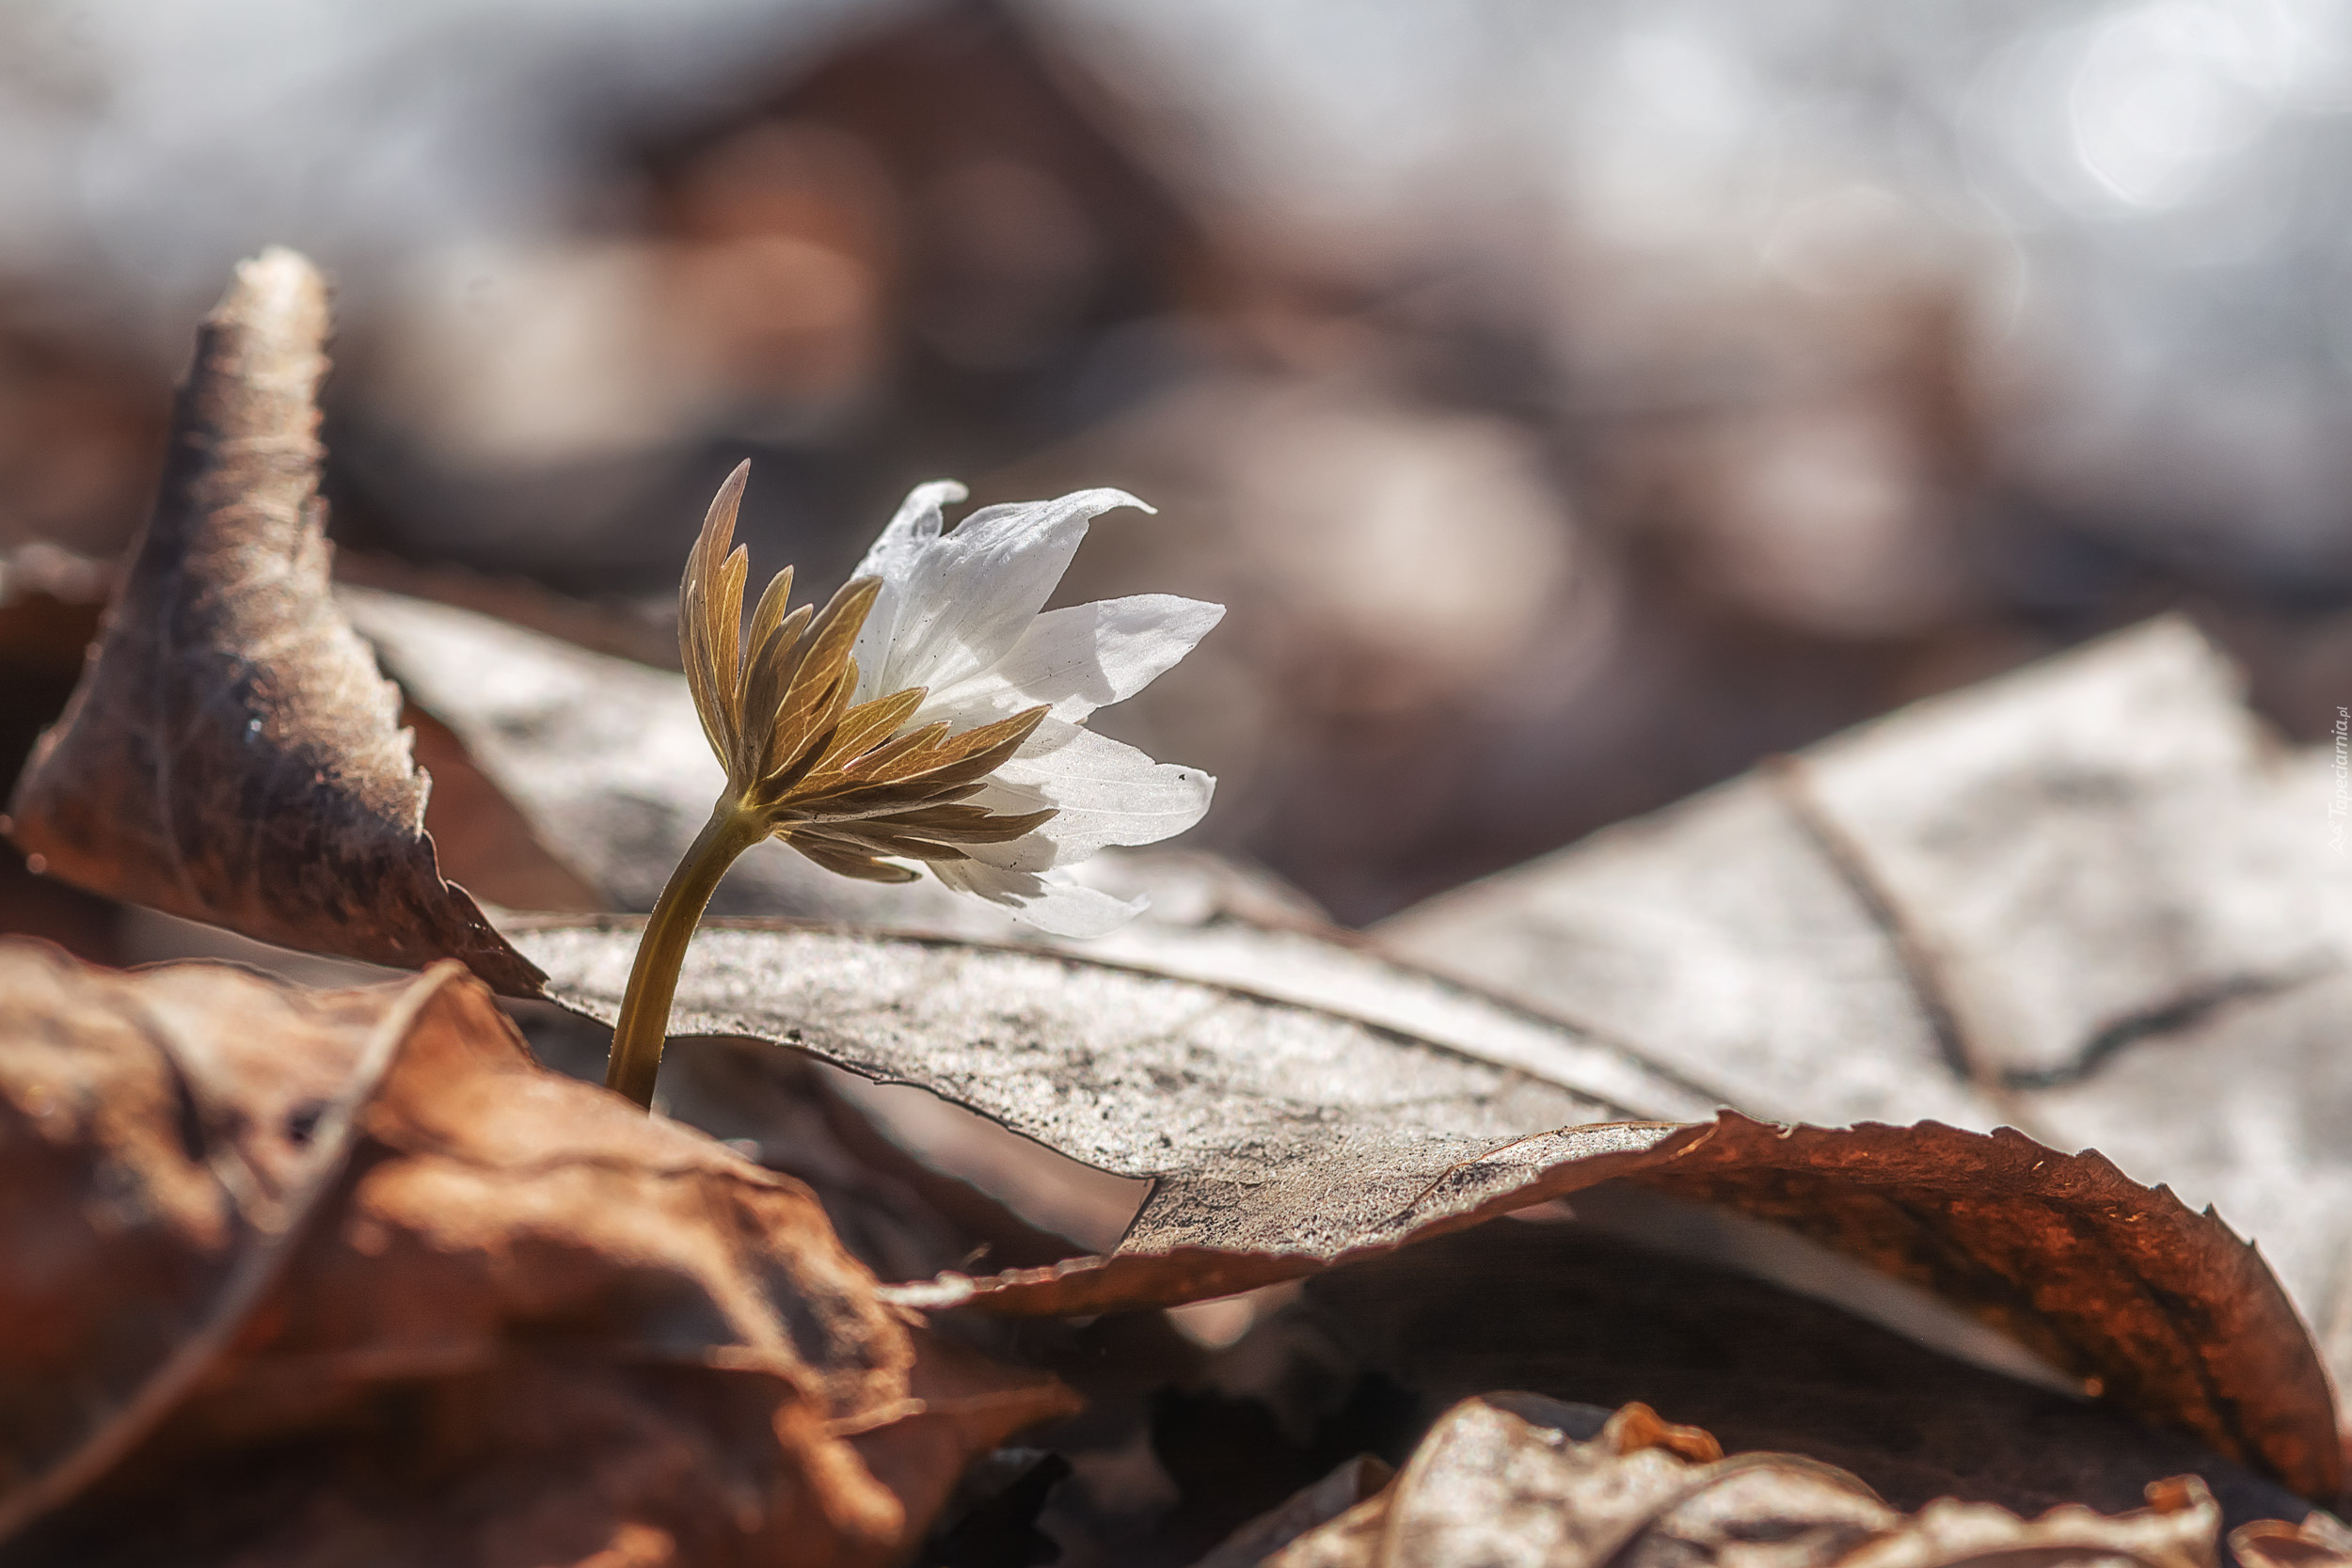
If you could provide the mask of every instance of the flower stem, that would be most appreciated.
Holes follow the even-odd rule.
[[[767,835],[768,826],[755,814],[739,810],[732,800],[723,800],[667,882],[645,926],[615,1026],[606,1085],[649,1110],[676,986],[691,938],[723,873],[743,851]]]

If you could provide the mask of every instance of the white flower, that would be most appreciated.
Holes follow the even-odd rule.
[[[1184,657],[1223,616],[1223,606],[1163,594],[1139,595],[1041,612],[1095,516],[1120,506],[1152,509],[1121,491],[1097,488],[1042,501],[983,508],[943,532],[942,504],[964,498],[962,485],[944,481],[916,487],[871,547],[855,576],[882,584],[854,644],[858,703],[916,688],[925,693],[907,728],[946,721],[954,734],[1044,706],[1034,732],[965,803],[1006,816],[1054,814],[1015,839],[962,845],[966,859],[928,863],[944,884],[1009,907],[1027,923],[1066,937],[1099,935],[1133,917],[1146,900],[1122,901],[1070,879],[1065,869],[1108,845],[1136,846],[1163,840],[1198,823],[1210,805],[1216,780],[1199,769],[1166,764],[1083,727],[1092,711],[1132,696]]]
[[[679,974],[695,927],[730,863],[750,847],[773,835],[837,874],[880,881],[912,880],[924,863],[949,887],[1008,906],[1019,917],[1057,935],[1099,936],[1143,908],[1074,882],[1064,868],[1105,846],[1153,843],[1193,825],[1209,807],[1215,781],[1198,770],[1164,765],[1082,727],[1093,709],[1131,695],[1182,658],[1222,616],[1222,607],[1155,594],[1040,613],[1095,515],[1136,500],[1112,489],[979,511],[945,534],[939,507],[965,492],[953,483],[919,486],[875,543],[860,574],[821,609],[788,610],[793,573],[777,573],[744,623],[748,552],[730,548],[748,463],[721,486],[681,578],[679,635],[682,668],[708,741],[726,769],[725,790],[649,914],[614,1029],[607,1085],[649,1107]]]
[[[877,881],[911,880],[919,862],[949,887],[1001,904],[1056,935],[1098,936],[1142,909],[1074,881],[1065,869],[1106,846],[1154,843],[1192,826],[1208,809],[1215,781],[1200,770],[1166,765],[1083,727],[1094,708],[1127,698],[1182,658],[1222,616],[1222,606],[1154,594],[1041,612],[1095,515],[1138,500],[1112,489],[980,511],[944,533],[940,505],[965,493],[946,482],[918,487],[877,541],[860,572],[823,610],[787,610],[792,573],[778,574],[743,626],[747,552],[729,548],[748,464],[738,468],[716,498],[680,584],[682,663],[709,742],[727,768],[727,790],[673,885],[697,916],[727,862],[759,838],[777,835],[830,871]]]

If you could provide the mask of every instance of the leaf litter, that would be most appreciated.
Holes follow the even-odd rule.
[[[1113,1026],[1074,1015],[1063,1019],[1087,1064],[1099,1073],[1105,1040],[1135,1041],[1120,1056],[1141,1075],[1128,1086],[1152,1147],[1120,1147],[1104,1132],[1099,1098],[1119,1088],[1089,1081],[1078,1062],[1058,1059],[1020,1076],[1005,1074],[1004,1040],[1047,1016],[1028,1002],[1015,1006],[1020,1018],[1000,1021],[972,997],[994,982],[948,981],[944,969],[981,961],[969,947],[942,948],[897,976],[876,974],[882,955],[913,947],[777,931],[773,952],[755,952],[749,933],[709,931],[700,941],[681,1003],[680,1032],[744,1035],[779,1040],[885,1080],[915,1082],[1081,1160],[1127,1175],[1153,1177],[1157,1185],[1118,1254],[1098,1272],[1080,1262],[973,1285],[974,1298],[1009,1307],[1075,1309],[1230,1289],[1386,1244],[1417,1229],[1410,1203],[1433,1179],[1451,1179],[1456,1198],[1474,1185],[1474,1172],[1456,1171],[1466,1146],[1445,1139],[1481,1137],[1478,1123],[1449,1129],[1414,1074],[1423,1069],[1417,1051],[1453,1051],[1564,1084],[1595,1102],[1585,1120],[1682,1120],[1734,1096],[1702,1089],[1693,1080],[1717,1071],[1736,1082],[1741,1054],[1734,1049],[1705,1060],[1678,1052],[1661,1069],[1619,1041],[1655,1034],[1645,1023],[1602,1014],[1610,1027],[1537,1019],[1391,964],[1307,929],[1264,930],[1227,921],[1196,927],[1140,925],[1087,950],[1120,955],[1135,966],[1226,982],[1231,1005],[1294,998],[1353,1017],[1355,1047],[1365,1054],[1318,1062],[1318,1076],[1300,1078],[1297,1060],[1278,1055],[1238,1069],[1240,1082],[1216,1086],[1185,1128],[1208,1130],[1212,1137],[1189,1162],[1161,1153],[1185,1132],[1172,1125],[1162,1096],[1190,1069],[1159,1054],[1150,1024]],[[1405,1098],[1418,1107],[1398,1147],[1369,1155],[1369,1180],[1331,1150],[1301,1155],[1298,1163],[1329,1178],[1322,1193],[1281,1193],[1266,1129],[1365,1155],[1357,1129],[1329,1129],[1327,1084],[1383,1085],[1384,1106]],[[544,924],[514,927],[515,941],[557,975],[550,992],[593,1013],[606,1013],[629,946],[624,934],[606,938],[600,958],[576,948],[597,942],[580,927]],[[2017,1306],[2013,1280],[2032,1271],[2010,1269],[2009,1285],[1956,1277],[1969,1269],[1940,1268],[1937,1281],[2044,1351],[2052,1345],[2038,1311]],[[796,976],[856,974],[861,961],[875,977],[869,1010],[846,1019],[797,988]],[[1196,997],[1178,1003],[1172,995],[1155,1001],[1143,994],[1115,1003],[1137,1019],[1184,1019],[1174,1035],[1198,1053],[1216,1010]],[[903,995],[956,997],[940,1009],[952,1037],[877,1047],[882,1031],[906,1028]],[[1941,1234],[1895,1242],[1847,1234],[1838,1238],[1882,1265],[1911,1271],[1947,1244]],[[1757,1195],[1744,1203],[1801,1228],[1851,1232],[1856,1222],[1829,1216],[1811,1200],[1791,1204]],[[2185,646],[2177,634],[2162,634],[2106,658],[2125,668],[2106,682],[2130,681],[2150,657],[2180,664]],[[1798,1015],[1820,1041],[1788,1060],[1791,1075],[1829,1050],[1834,1035],[1867,1022],[1840,1014],[1829,1024]],[[1289,1255],[1284,1262],[1200,1257],[1196,1250],[1213,1225],[1233,1244]],[[583,679],[560,650],[541,649],[542,677],[560,691]],[[2237,1289],[2234,1241],[2187,1252],[2211,1256],[2224,1293]],[[1270,1229],[1245,1206],[1286,1204],[1301,1218],[1293,1231]],[[1916,999],[1898,974],[1884,994],[1882,1026]],[[1535,1164],[1540,1140],[1481,1164],[1486,1169]],[[1931,1103],[1970,1123],[1998,1124],[1962,1097]],[[2056,1357],[2106,1386],[2113,1376],[2074,1350]],[[1373,1226],[1343,1241],[1343,1217],[1396,1221],[1386,1233]],[[1922,1167],[1933,1167],[1936,1129],[1904,1135],[1922,1144]],[[1248,1196],[1236,1199],[1215,1172],[1242,1171]],[[1299,1097],[1315,1115],[1300,1119],[1285,1086],[1303,1083],[1314,1087]],[[1561,1180],[1561,1191],[1612,1174],[1599,1165]],[[1741,1204],[1738,1182],[1712,1181],[1713,1196]],[[2306,1438],[2303,1473],[2312,1474],[2325,1443]],[[1007,956],[1007,974],[1032,962],[1054,970],[1058,961]],[[1133,975],[1101,982],[1148,991],[1148,978]],[[950,1280],[927,1300],[954,1300],[964,1287]],[[1485,1134],[1501,1144],[1542,1121]],[[723,954],[739,955],[744,973],[722,974]],[[1248,1058],[1256,1047],[1236,1042],[1219,1059]],[[1697,845],[1676,862],[1696,864],[1707,846]],[[1505,1204],[1555,1191],[1532,1185]],[[1025,984],[1060,994],[1062,982],[1043,979]],[[1825,873],[1831,895],[1849,896],[1833,874]],[[648,684],[645,700],[676,702]],[[1064,1103],[1014,1102],[1034,1093]],[[1148,1277],[1136,1295],[1120,1280]],[[1235,1115],[1235,1093],[1255,1109]],[[2281,1332],[2276,1342],[2294,1345],[2302,1336]],[[1790,963],[1787,972],[1803,984],[1804,966]],[[569,788],[589,787],[576,768]],[[827,944],[855,945],[854,958]],[[467,630],[437,611],[454,635]],[[1758,930],[1788,929],[1758,918]],[[1395,1033],[1414,1041],[1399,1052]],[[1893,1074],[1865,1060],[1864,1070]]]
[[[884,1562],[922,1529],[969,1457],[1070,1405],[1059,1387],[911,1329],[839,1244],[807,1192],[694,1133],[535,1067],[485,990],[450,964],[392,986],[347,991],[299,990],[220,965],[182,965],[115,976],[24,943],[0,947],[9,1038],[43,1042],[0,1054],[8,1203],[0,1287],[10,1334],[0,1538],[36,1528],[24,1551],[90,1561],[167,1550],[174,1560],[335,1562],[382,1535],[417,1559],[469,1561],[490,1538],[565,1562],[659,1535],[679,1561],[733,1560],[793,1543],[798,1561]],[[127,1311],[91,1313],[91,1303],[128,1292]],[[243,1497],[237,1509],[205,1507],[214,1491]]]
[[[1142,922],[1084,951],[1316,1006],[1560,1081],[1635,1119],[1688,1120],[1723,1102],[1792,1120],[1940,1119],[1979,1131],[2021,1121],[2059,1144],[2076,1142],[2035,1117],[2061,1107],[2083,1141],[2135,1150],[2139,1170],[2186,1173],[2265,1237],[2317,1317],[2336,1287],[2337,1173],[2324,1139],[2299,1138],[2302,1164],[2287,1166],[2222,1134],[2301,1110],[2314,1069],[2338,990],[2324,910],[2279,849],[2281,785],[2298,775],[2250,729],[2217,660],[2184,628],[2160,625],[1967,697],[1938,704],[1559,858],[1390,923],[1384,946],[1501,988],[1534,1010],[1520,1011],[1294,922],[1273,930],[1227,918],[1191,926]],[[1955,1066],[1956,1005],[1916,974],[1926,937],[1887,931],[1885,893],[1867,882],[1837,811],[1883,821],[1899,800],[1925,822],[2036,823],[2014,862],[1965,889],[1977,851],[1947,844],[1939,866],[1973,935],[1933,939],[1938,952],[2000,937],[1973,965],[1978,991],[2013,971],[2035,975],[2045,1040],[2072,1018],[2090,1070]],[[2216,1070],[2249,1039],[2262,1041],[2260,1071],[2220,1074],[2211,1091],[2251,1105],[2183,1139],[2172,1133],[2168,1062]],[[569,711],[595,684],[592,659],[540,639],[531,651],[539,700]],[[2143,893],[2106,899],[2074,922],[2033,909],[2039,888],[2095,887],[2121,875]],[[2075,819],[2101,800],[2141,799],[2177,773],[2151,821],[2086,836]],[[495,713],[446,677],[423,683],[469,738],[498,732]],[[571,747],[574,767],[516,763],[578,795],[597,794],[593,755]],[[2153,762],[2119,742],[2127,717],[2186,735]],[[437,663],[453,669],[477,627],[428,606],[450,642]],[[2186,976],[2150,944],[2167,929],[2192,941]],[[654,679],[637,700],[682,718],[684,698]],[[2078,927],[2121,954],[2079,966],[2064,956],[2090,945]],[[2030,942],[2007,936],[2010,915],[2031,913]],[[414,638],[382,642],[397,669]]]
[[[375,993],[286,992],[375,1022],[373,1038],[209,1101],[188,1087],[241,1057],[194,1018],[161,1045],[152,1021],[172,989],[262,982],[196,968],[87,982],[138,993],[137,1020],[97,1029],[148,1044],[95,1140],[121,1139],[180,1212],[101,1271],[167,1283],[61,1386],[32,1378],[0,1486],[11,1526],[82,1550],[153,1518],[182,1560],[338,1560],[364,1540],[453,1561],[502,1531],[556,1560],[717,1560],[791,1539],[798,1561],[901,1557],[972,1457],[1069,1403],[1052,1383],[905,1326],[911,1306],[1064,1316],[1192,1299],[1325,1270],[1333,1280],[1496,1215],[1615,1180],[1763,1216],[1915,1282],[1994,1324],[2114,1404],[2320,1497],[2342,1480],[2331,1397],[2309,1336],[2262,1260],[2211,1213],[1992,1124],[2096,1121],[2114,1071],[2268,1007],[2261,1093],[2296,1062],[2343,953],[2341,910],[2303,900],[2280,856],[2273,807],[2314,794],[2315,769],[2198,738],[2214,681],[2156,708],[2187,795],[2148,812],[2067,681],[2148,698],[2146,670],[2194,667],[2178,630],[2158,629],[1885,725],[1681,809],[1391,925],[1387,947],[1502,990],[1518,1006],[1399,965],[1232,875],[1181,872],[1199,922],[1138,926],[1089,958],[1051,948],[741,924],[697,940],[678,1028],[775,1041],[875,1079],[918,1085],[1087,1164],[1152,1181],[1150,1199],[1110,1253],[882,1290],[846,1256],[805,1191],[673,1123],[613,1124],[611,1101],[533,1068],[483,990],[443,970]],[[263,940],[408,967],[453,955],[502,990],[608,1018],[632,932],[612,918],[512,919],[510,943],[440,868],[401,705],[327,590],[312,402],[326,320],[315,272],[282,251],[248,265],[201,338],[162,500],[76,697],[19,785],[11,832],[72,880]],[[684,705],[683,683],[443,608],[353,590],[342,600],[405,689],[408,718],[456,789],[441,818],[510,898],[628,906],[678,829],[675,768],[644,739]],[[1284,1548],[1369,1562],[1461,1521],[1437,1457]],[[2066,1560],[2080,1536],[1993,1520],[1943,1535],[1840,1500],[1899,1562],[1985,1547]],[[24,1182],[12,1217],[46,1238],[66,1202],[103,1218],[122,1179],[111,1155]],[[2098,1551],[2169,1563],[2172,1528],[2109,1520]],[[840,914],[747,866],[745,904]],[[727,1233],[713,1263],[645,1177]],[[2200,1185],[2271,1202],[2225,1146]],[[2122,863],[2150,885],[2084,901],[2074,886]],[[559,1238],[501,1207],[522,1194],[572,1221]],[[600,682],[630,744],[578,721]],[[1711,1107],[1865,1124],[1786,1129]],[[1567,1560],[1534,1538],[1496,1544],[1515,1560]],[[187,1107],[251,1102],[222,1134]],[[19,1269],[9,1285],[39,1304],[56,1278]],[[2193,1488],[2166,1494],[2151,1518],[2197,1513]],[[2285,1561],[2324,1535],[2258,1539]],[[1920,763],[1973,745],[1977,771]],[[51,1340],[72,1343],[72,1316],[48,1306]],[[383,1023],[401,997],[432,1027]]]

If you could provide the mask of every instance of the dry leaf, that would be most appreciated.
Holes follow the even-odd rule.
[[[33,1560],[165,1556],[178,1561],[342,1562],[358,1553],[412,1561],[587,1560],[607,1550],[645,1563],[740,1560],[789,1543],[798,1561],[883,1561],[921,1529],[972,1454],[1069,1405],[1057,1386],[911,1335],[837,1243],[808,1194],[694,1133],[533,1066],[485,990],[450,964],[399,985],[351,991],[295,990],[224,966],[191,964],[119,976],[22,944],[0,948],[0,1003],[19,1049],[0,1057],[1,1159],[0,1313],[8,1321],[0,1525]]]
[[[102,642],[62,720],[41,741],[11,801],[12,836],[54,873],[98,891],[281,944],[408,967],[455,956],[501,989],[526,993],[537,977],[501,940],[465,892],[441,879],[422,822],[427,787],[396,724],[400,700],[328,597],[314,397],[327,322],[324,282],[306,260],[275,249],[248,263],[200,330],[194,366],[180,400],[162,492],[135,562],[107,617]]]
[[[1415,1201],[1445,1171],[1535,1127],[1572,1127],[1548,1147],[1602,1158],[1647,1150],[1670,1131],[1661,1124],[1621,1125],[1629,1109],[1604,1097],[1346,1018],[1217,987],[1041,951],[745,923],[710,923],[697,936],[685,963],[671,1027],[681,1035],[734,1035],[785,1043],[872,1078],[920,1085],[1091,1166],[1157,1182],[1106,1277],[1103,1259],[1071,1267],[1052,1294],[1033,1290],[1036,1310],[1080,1312],[1205,1296],[1305,1272],[1354,1249],[1393,1243],[1433,1219],[1469,1212],[1480,1197],[1450,1190]],[[589,922],[516,921],[512,937],[550,974],[549,996],[588,1016],[609,1022],[624,988],[640,922],[617,917]]]
[[[2124,1179],[2098,1154],[2063,1155],[2008,1131],[1988,1136],[1941,1126],[1778,1129],[1731,1113],[1694,1126],[1625,1122],[1606,1097],[1354,1020],[1219,987],[1039,952],[738,923],[705,929],[688,955],[672,1025],[681,1033],[737,1035],[789,1045],[872,1077],[918,1084],[1089,1164],[1156,1184],[1115,1252],[974,1282],[948,1275],[898,1300],[1019,1312],[1083,1312],[1193,1299],[1309,1273],[1621,1176],[1744,1211],[1799,1229],[1973,1311],[2144,1418],[2186,1432],[2311,1496],[2332,1495],[2342,1472],[2331,1395],[2307,1332],[2258,1256],[2217,1219]],[[513,940],[549,974],[548,994],[592,1018],[613,1016],[634,950],[636,923],[612,920],[519,925]]]
[[[1265,1560],[1265,1568],[1453,1568],[1473,1563],[1500,1568],[1677,1568],[1696,1562],[1738,1562],[1756,1568],[1950,1568],[2026,1560],[2058,1566],[2136,1562],[2145,1568],[2215,1568],[2218,1513],[2194,1479],[2151,1486],[2147,1510],[2112,1517],[2068,1506],[2029,1521],[1990,1505],[1941,1500],[1908,1517],[1893,1511],[1851,1474],[1789,1454],[1752,1453],[1723,1459],[1705,1432],[1670,1426],[1639,1403],[1621,1408],[1591,1440],[1584,1409],[1523,1393],[1467,1399],[1437,1423],[1386,1491]]]
[[[2211,1213],[2191,1212],[2166,1188],[2138,1186],[2095,1151],[2064,1156],[2005,1128],[1988,1136],[1938,1126],[1778,1129],[1727,1114],[1709,1135],[1637,1178],[1678,1196],[1718,1202],[1788,1227],[1958,1304],[2083,1381],[2087,1389],[2155,1424],[2193,1433],[2219,1453],[2274,1474],[2306,1497],[2332,1497],[2344,1481],[2332,1391],[2300,1318],[2257,1251]]]
[[[919,1277],[961,1265],[978,1247],[1002,1266],[1042,1265],[1084,1249],[1027,1225],[985,1194],[917,1159],[842,1095],[838,1078],[803,1057],[746,1040],[706,1038],[674,1042],[661,1071],[664,1114],[717,1137],[764,1165],[803,1180],[818,1196],[844,1245],[885,1280]],[[611,1034],[590,1022],[561,1014],[580,1038],[568,1066],[575,1075],[600,1082]],[[538,1051],[545,1030],[532,1041]]]
[[[2255,1237],[2313,1323],[2352,1323],[2352,1076],[2342,1070],[2341,1021],[2352,1007],[2352,872],[2325,849],[2324,757],[2282,752],[2238,702],[2235,673],[2183,622],[2153,623],[1989,685],[1921,704],[1758,774],[1397,916],[1375,932],[1383,947],[1620,1041],[1669,1070],[1699,1075],[1752,1115],[1816,1122],[1941,1120],[1983,1131],[2010,1124],[2058,1148],[2097,1147],[2140,1181],[2163,1180]],[[2338,1336],[2335,1371],[2352,1375],[2352,1336]]]

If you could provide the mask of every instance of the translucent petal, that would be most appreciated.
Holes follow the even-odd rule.
[[[934,481],[914,487],[864,557],[852,578],[877,577],[883,584],[852,651],[862,672],[857,700],[864,701],[901,689],[879,684],[909,579],[919,558],[942,535],[944,505],[964,499],[967,487],[955,481]]]
[[[1141,751],[1050,717],[1021,753],[1001,767],[973,802],[1004,813],[1054,807],[1057,816],[1012,844],[971,846],[973,857],[1002,869],[1034,871],[1074,863],[1108,845],[1136,846],[1162,841],[1195,825],[1208,810],[1215,789],[1215,779],[1199,769],[1156,762]]]
[[[1051,934],[1072,938],[1099,937],[1125,924],[1148,906],[1148,896],[1124,901],[1099,890],[1080,885],[1059,875],[1042,876],[1002,869],[972,862],[933,864],[932,871],[946,886],[1006,906],[1019,919]]]
[[[888,646],[887,666],[875,676],[877,693],[920,685],[937,689],[988,670],[1009,653],[1057,585],[1093,517],[1118,506],[1149,507],[1120,490],[1097,489],[1036,502],[983,509],[964,520],[956,530],[916,547],[903,582]]]
[[[928,482],[914,487],[869,549],[853,577],[881,577],[888,583],[902,580],[904,567],[921,548],[940,536],[944,529],[943,505],[961,501],[968,496],[967,487],[954,480]]]
[[[1050,705],[1052,718],[1077,722],[1095,709],[1129,698],[1186,656],[1224,616],[1224,606],[1154,594],[1104,601],[1047,612],[1034,618],[1001,660],[993,666],[932,695],[925,709],[936,717],[1008,713],[1041,704]]]

